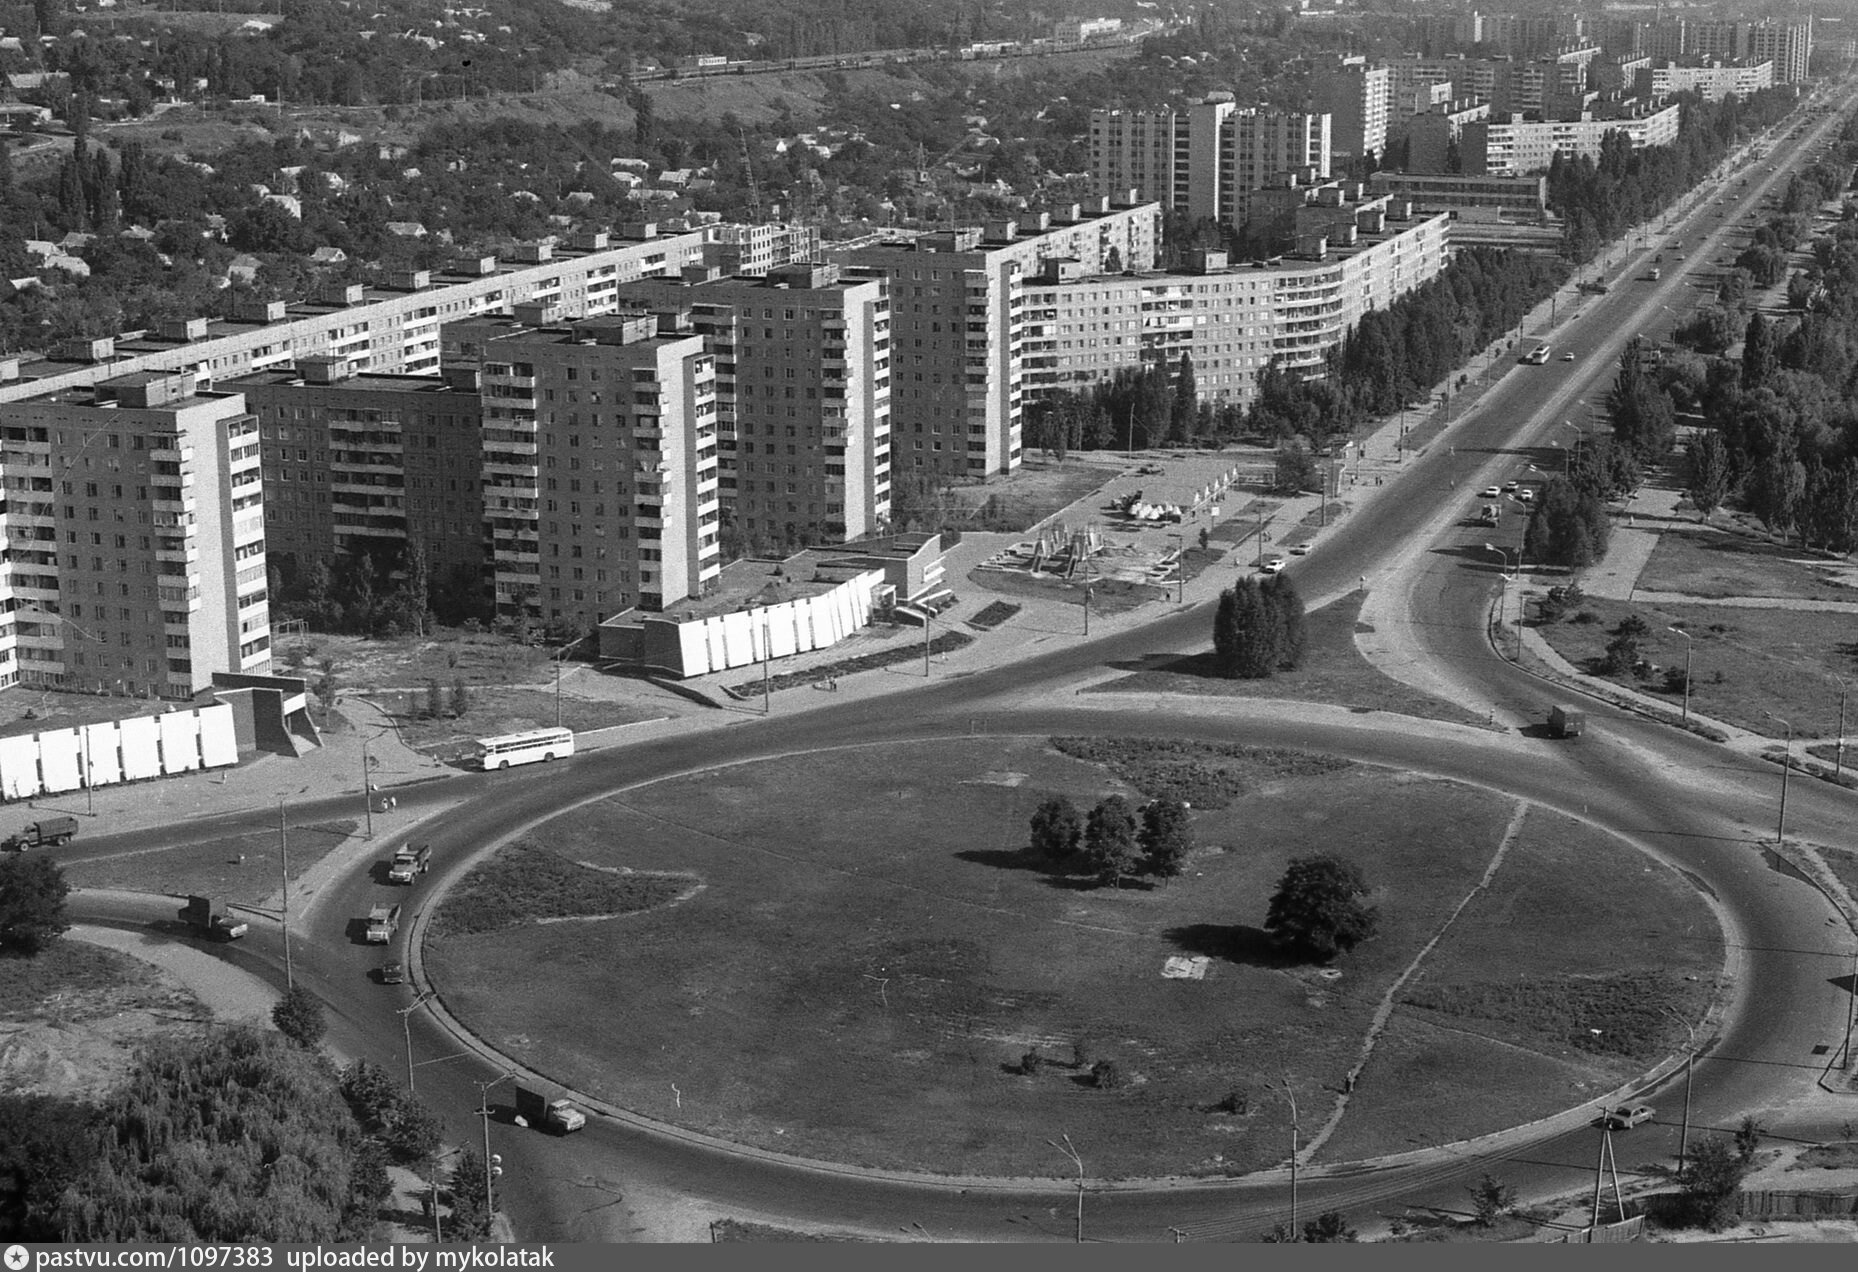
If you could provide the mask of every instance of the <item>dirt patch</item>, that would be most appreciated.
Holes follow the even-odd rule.
[[[1236,680],[1223,677],[1211,652],[1211,622],[1207,632],[1208,652],[1192,655],[1162,655],[1136,662],[1111,664],[1131,674],[1091,687],[1083,692],[1148,695],[1167,693],[1297,700],[1347,706],[1359,711],[1382,711],[1465,724],[1487,724],[1488,716],[1425,694],[1383,674],[1362,656],[1355,644],[1361,600],[1350,597],[1307,615],[1305,655],[1301,667],[1260,680]]]
[[[543,685],[552,681],[555,672],[549,649],[523,645],[502,636],[444,628],[429,638],[407,637],[395,641],[317,633],[279,643],[280,674],[307,676],[315,685],[325,663],[334,662],[339,687],[357,692],[386,690],[425,691],[428,682],[436,680],[448,701],[455,681],[471,686]]]
[[[1094,889],[1025,851],[1029,814],[1052,792],[1085,807],[1125,784],[1036,740],[963,739],[959,744],[892,746],[791,757],[659,784],[561,816],[539,833],[563,859],[702,877],[707,888],[682,904],[633,914],[623,924],[545,925],[445,941],[426,961],[449,1004],[487,1037],[552,1078],[649,1114],[764,1147],[861,1164],[983,1174],[1053,1176],[1062,1170],[1043,1143],[1055,1124],[1093,1147],[1092,1174],[1238,1173],[1278,1162],[1290,1127],[1282,1102],[1265,1098],[1265,1083],[1295,1073],[1307,1121],[1321,1121],[1386,989],[1479,877],[1513,813],[1513,802],[1467,787],[1371,768],[1278,775],[1216,811],[1195,809],[1199,851],[1185,876],[1159,888]],[[1383,914],[1381,933],[1323,974],[1282,962],[1262,930],[1267,902],[1288,857],[1338,847],[1364,866]],[[1573,931],[1598,949],[1629,936],[1566,923],[1567,904],[1514,907],[1509,958],[1524,972]],[[1509,1049],[1485,1040],[1464,1064],[1501,1076]],[[1178,956],[1207,958],[1204,980],[1166,979],[1163,965]],[[1096,1060],[1115,1060],[1129,1080],[1111,1091],[1089,1081]],[[1513,1111],[1490,1102],[1464,1133],[1496,1129]],[[1619,886],[1649,910],[1665,898],[1622,876]],[[1233,1091],[1249,1092],[1242,1114],[1223,1112]],[[1033,1075],[1020,1070],[1028,1050],[1049,1061]],[[1514,1071],[1557,1073],[1551,1057]]]
[[[72,940],[59,940],[34,959],[0,958],[0,1090],[89,1100],[99,1098],[129,1072],[136,1047],[155,1036],[205,1023],[210,1015],[176,979],[139,959]]]

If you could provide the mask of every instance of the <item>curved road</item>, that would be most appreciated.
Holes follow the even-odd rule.
[[[1844,1019],[1850,941],[1817,891],[1770,866],[1751,840],[1770,834],[1777,773],[1689,736],[1602,706],[1590,707],[1590,734],[1576,746],[1446,726],[1410,729],[1403,722],[1287,703],[1222,702],[1214,715],[1064,695],[1063,690],[1117,662],[1204,646],[1210,605],[1019,662],[886,695],[595,754],[545,769],[462,777],[402,793],[408,808],[451,806],[420,831],[439,844],[489,844],[615,788],[776,753],[895,739],[984,733],[1147,732],[1313,748],[1455,778],[1520,795],[1611,829],[1680,866],[1726,905],[1739,966],[1736,1012],[1694,1077],[1693,1124],[1727,1126],[1747,1110],[1776,1108],[1813,1083]],[[1661,284],[1624,283],[1592,303],[1558,347],[1575,348],[1579,362],[1513,370],[1448,437],[1411,462],[1396,489],[1325,535],[1316,553],[1294,565],[1302,592],[1319,603],[1351,591],[1361,576],[1388,595],[1426,655],[1418,676],[1447,677],[1459,700],[1487,703],[1519,721],[1538,719],[1559,694],[1492,656],[1484,626],[1497,572],[1487,531],[1456,528],[1476,489],[1552,453],[1509,449],[1557,424],[1574,398],[1603,391],[1617,351],[1683,284],[1681,273]],[[995,1240],[1069,1238],[1072,1195],[1062,1184],[999,1189],[880,1179],[759,1159],[622,1121],[596,1118],[584,1134],[560,1140],[500,1129],[506,1204],[529,1240],[610,1239],[628,1226],[613,1220],[633,1194],[700,1197],[713,1209],[883,1231]],[[1476,1153],[1366,1170],[1305,1173],[1303,1207],[1364,1210],[1395,1203],[1463,1206],[1464,1185],[1500,1158],[1505,1178],[1531,1195],[1576,1189],[1591,1178],[1595,1136],[1575,1113]],[[367,984],[381,950],[352,943],[348,926],[382,894],[370,875],[359,871],[326,887],[299,920],[296,972],[330,1004],[332,1041],[403,1072],[400,1010],[412,995]],[[1274,1179],[1094,1193],[1086,1217],[1092,1237],[1162,1240],[1171,1227],[1205,1238],[1245,1238],[1289,1214],[1286,1181]],[[498,1076],[421,1010],[407,1018],[422,1099],[446,1111],[454,1139],[475,1143],[478,1083]],[[1802,780],[1788,804],[1790,835],[1850,846],[1849,795]],[[83,917],[138,926],[172,919],[173,902],[86,901]],[[281,980],[281,942],[263,924],[225,956]],[[1623,1163],[1670,1158],[1677,1131],[1663,1119],[1619,1142]],[[90,840],[74,859],[150,845],[161,836]],[[466,861],[444,856],[410,899],[464,872]],[[268,827],[266,812],[220,821]],[[1764,187],[1753,184],[1738,203],[1751,206]],[[1421,544],[1401,559],[1388,547]]]

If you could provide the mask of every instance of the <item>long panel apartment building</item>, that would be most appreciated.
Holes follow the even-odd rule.
[[[1449,215],[1414,217],[1405,202],[1384,198],[1362,201],[1352,183],[1324,188],[1338,197],[1306,208],[1305,258],[1230,266],[1223,252],[1207,252],[1191,270],[1092,276],[1070,261],[1050,260],[1040,275],[1027,282],[1025,338],[1026,394],[1033,401],[1062,390],[1081,391],[1125,368],[1157,365],[1177,369],[1183,355],[1191,355],[1197,391],[1205,400],[1243,406],[1253,401],[1258,376],[1270,362],[1300,374],[1319,374],[1326,358],[1367,311],[1384,307],[1439,274],[1448,260]]]
[[[271,659],[259,427],[240,394],[197,391],[191,375],[143,372],[61,391],[6,408],[0,430],[4,440],[6,568],[0,574],[0,683],[67,683],[133,695],[187,698],[209,685],[213,671],[265,672]]]
[[[794,263],[773,268],[760,277],[726,276],[712,269],[688,269],[683,279],[634,284],[620,292],[627,306],[650,312],[684,314],[716,357],[721,496],[729,514],[751,542],[837,543],[875,533],[887,524],[891,510],[891,311],[888,282],[881,278],[847,278],[835,263]]]
[[[1027,322],[1025,284],[1050,259],[1070,260],[1090,274],[1153,269],[1158,249],[1161,211],[1157,203],[1136,201],[1132,192],[1116,205],[1107,197],[1088,212],[1076,205],[1026,221],[1001,221],[860,248],[836,256],[849,278],[885,279],[891,303],[891,386],[892,471],[978,478],[1015,471],[1022,459],[1023,347]]]

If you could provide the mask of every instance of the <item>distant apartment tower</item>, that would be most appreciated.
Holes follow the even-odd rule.
[[[1307,173],[1321,179],[1329,174],[1331,145],[1330,120],[1326,115],[1237,108],[1231,93],[1214,93],[1184,110],[1093,111],[1090,136],[1093,183],[1102,195],[1135,190],[1137,198],[1232,224],[1247,192],[1273,183],[1287,173]]]
[[[343,360],[311,357],[292,370],[260,372],[228,382],[227,387],[242,393],[259,423],[264,466],[267,541],[273,558],[289,557],[299,574],[315,561],[364,552],[394,570],[404,567],[408,545],[421,546],[430,577],[459,569],[480,570],[484,563],[484,526],[479,481],[483,447],[481,402],[476,368],[448,368],[442,377],[358,373]]]
[[[191,375],[142,372],[11,404],[0,415],[4,435],[7,496],[4,518],[10,561],[0,586],[10,622],[0,630],[0,683],[64,684],[184,700],[210,685],[213,672],[265,672],[271,661],[259,427],[239,394],[196,392]]]
[[[819,226],[781,223],[731,224],[715,226],[712,240],[703,246],[704,263],[726,274],[766,275],[770,270],[796,262],[810,262],[820,259],[821,239]],[[676,277],[672,272],[661,276]]]
[[[620,313],[559,324],[543,309],[523,309],[513,320],[473,319],[446,329],[447,354],[479,368],[483,398],[482,500],[498,616],[590,631],[603,619],[628,608],[657,611],[700,592],[720,573],[718,456],[714,359],[694,332],[659,333],[659,321],[648,315]]]
[[[891,318],[887,282],[881,278],[847,279],[837,264],[798,263],[779,266],[762,277],[725,277],[706,271],[687,271],[684,281],[661,280],[622,288],[622,301],[630,308],[658,312],[689,312],[692,328],[715,356],[721,499],[730,518],[752,541],[827,544],[861,538],[881,530],[891,517]]]
[[[1072,259],[1087,273],[1108,274],[1152,269],[1157,257],[1161,208],[1128,195],[1119,205],[1106,198],[1087,213],[1076,204],[1026,222],[1001,221],[852,250],[841,257],[848,276],[886,279],[891,303],[891,401],[893,473],[980,478],[1017,469],[1022,452],[1024,285],[1048,259]]]
[[[1745,97],[1770,87],[1774,84],[1773,63],[1764,60],[1751,65],[1653,66],[1645,68],[1637,78],[1646,95],[1658,98],[1693,91],[1705,100],[1715,101],[1732,94]]]
[[[1391,75],[1385,66],[1369,67],[1361,57],[1351,57],[1313,71],[1311,81],[1311,110],[1331,115],[1331,142],[1335,157],[1357,159],[1385,152],[1392,93]]]
[[[1752,62],[1769,61],[1773,63],[1773,78],[1776,83],[1799,82],[1808,79],[1814,36],[1814,21],[1809,17],[1797,22],[1761,21],[1701,21],[1690,23],[1681,53],[1694,55],[1702,59],[1729,62],[1744,60]],[[1657,50],[1662,56],[1677,57],[1681,54],[1668,52],[1662,47]]]
[[[1465,175],[1519,176],[1547,170],[1554,157],[1597,159],[1607,133],[1622,133],[1634,149],[1671,144],[1677,139],[1681,107],[1676,104],[1626,117],[1564,121],[1484,120],[1463,126],[1460,144]]]

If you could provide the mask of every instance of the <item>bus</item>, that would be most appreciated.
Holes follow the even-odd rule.
[[[567,728],[544,728],[514,734],[478,739],[475,743],[474,761],[486,771],[501,769],[516,765],[569,757],[574,753],[574,733]]]
[[[1550,353],[1550,347],[1545,344],[1539,346],[1526,356],[1524,360],[1528,365],[1542,365],[1547,363]]]

